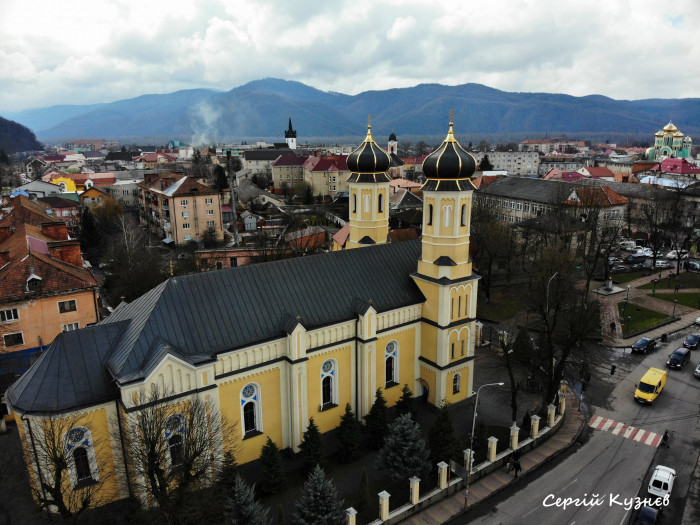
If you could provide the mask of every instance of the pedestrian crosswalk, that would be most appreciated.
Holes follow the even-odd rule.
[[[662,437],[660,434],[634,427],[606,418],[599,416],[594,416],[588,421],[588,426],[594,429],[608,431],[615,435],[636,441],[640,443],[654,447],[658,447]]]

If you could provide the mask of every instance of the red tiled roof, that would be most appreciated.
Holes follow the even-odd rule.
[[[471,180],[475,188],[479,189],[504,176],[502,175],[479,175],[481,176],[473,177]]]
[[[575,190],[580,201],[569,200],[565,201],[565,204],[576,206],[581,206],[584,204],[605,207],[617,205],[623,205],[628,203],[627,199],[623,197],[607,186],[600,187],[586,187],[578,188]]]
[[[390,186],[400,188],[421,188],[423,184],[415,182],[407,180],[407,179],[398,178],[392,180],[389,182]]]
[[[347,156],[340,156],[336,157],[325,157],[320,159],[310,170],[319,172],[322,171],[349,171],[346,160],[347,160]]]
[[[641,171],[646,171],[651,169],[655,167],[660,163],[657,162],[636,162],[632,164],[632,173],[634,174]]]
[[[3,215],[0,219],[0,226],[14,227],[16,228],[24,224],[28,224],[36,226],[43,223],[50,222],[57,222],[56,217],[47,212],[52,208],[48,204],[32,201],[27,196],[19,195],[9,201],[7,205],[2,206],[2,211]]]
[[[604,177],[614,177],[614,172],[606,167],[586,167],[581,170],[586,170],[591,176]]]
[[[0,244],[0,251],[9,252],[10,262],[0,269],[0,301],[26,299],[47,294],[59,294],[84,289],[94,288],[97,284],[91,273],[85,269],[54,258],[49,255],[48,244],[52,243],[61,242],[42,234],[40,229],[30,225],[20,224],[7,239]],[[27,292],[27,281],[32,274],[39,276],[42,280],[42,287],[35,291]]]
[[[684,158],[668,158],[662,162],[660,167],[662,172],[668,173],[687,174],[700,174],[700,167],[694,164],[689,162]]]
[[[345,246],[345,244],[349,236],[350,230],[350,226],[348,223],[339,230],[339,231],[334,234],[332,238],[333,241],[341,246]]]

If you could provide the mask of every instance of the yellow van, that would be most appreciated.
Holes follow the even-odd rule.
[[[635,399],[641,403],[653,403],[653,402],[661,392],[665,386],[667,378],[667,371],[655,368],[650,368],[641,379],[639,383],[636,385]]]

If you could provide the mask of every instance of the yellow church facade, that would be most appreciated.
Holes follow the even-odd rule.
[[[475,324],[478,276],[473,274],[468,249],[475,161],[454,139],[451,122],[446,140],[423,164],[428,180],[423,188],[425,204],[422,240],[388,243],[388,156],[373,142],[370,127],[364,143],[348,157],[350,197],[350,233],[345,251],[171,278],[132,303],[120,305],[109,318],[92,327],[60,335],[36,363],[6,393],[10,405],[20,416],[18,423],[32,483],[36,483],[51,470],[33,453],[31,443],[41,438],[42,424],[50,418],[74,418],[77,433],[65,432],[70,452],[68,484],[104,479],[110,501],[134,495],[149,503],[146,494],[138,494],[138,473],[128,467],[133,450],[123,444],[130,416],[143,409],[142,396],[149,391],[168,392],[159,402],[176,406],[196,397],[206,400],[212,419],[220,416],[233,424],[234,433],[225,436],[224,448],[237,446],[239,464],[257,460],[268,436],[281,448],[297,452],[311,417],[324,433],[337,427],[348,403],[360,421],[370,410],[378,388],[392,407],[405,385],[432,404],[461,402],[473,394]],[[72,434],[81,438],[73,444]]]

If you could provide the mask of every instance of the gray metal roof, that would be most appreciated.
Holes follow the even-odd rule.
[[[357,318],[357,301],[370,302],[380,312],[424,302],[425,298],[408,274],[415,272],[421,249],[421,240],[415,240],[316,255],[170,278],[130,304],[122,303],[110,316],[97,325],[59,335],[45,353],[11,389],[11,403],[20,411],[55,411],[94,404],[117,396],[110,382],[114,378],[123,383],[144,378],[169,353],[194,364],[212,359],[215,354],[285,336],[297,319],[307,330]]]
[[[657,198],[669,198],[669,191],[646,184],[628,183],[600,180],[602,179],[591,179],[585,178],[576,182],[576,184],[595,186],[607,186],[620,195],[626,198],[648,199]]]
[[[67,332],[58,336],[51,345],[18,381],[8,389],[7,398],[12,406],[22,412],[36,413],[61,412],[116,399],[117,391],[111,377],[104,366],[112,345],[119,337],[123,329],[128,325],[128,320],[106,325],[97,325],[80,330]]]
[[[491,196],[504,197],[526,201],[535,202],[553,205],[559,204],[568,197],[572,189],[570,183],[559,181],[534,178],[508,177],[501,177],[491,182],[487,185],[479,189],[477,193]]]

